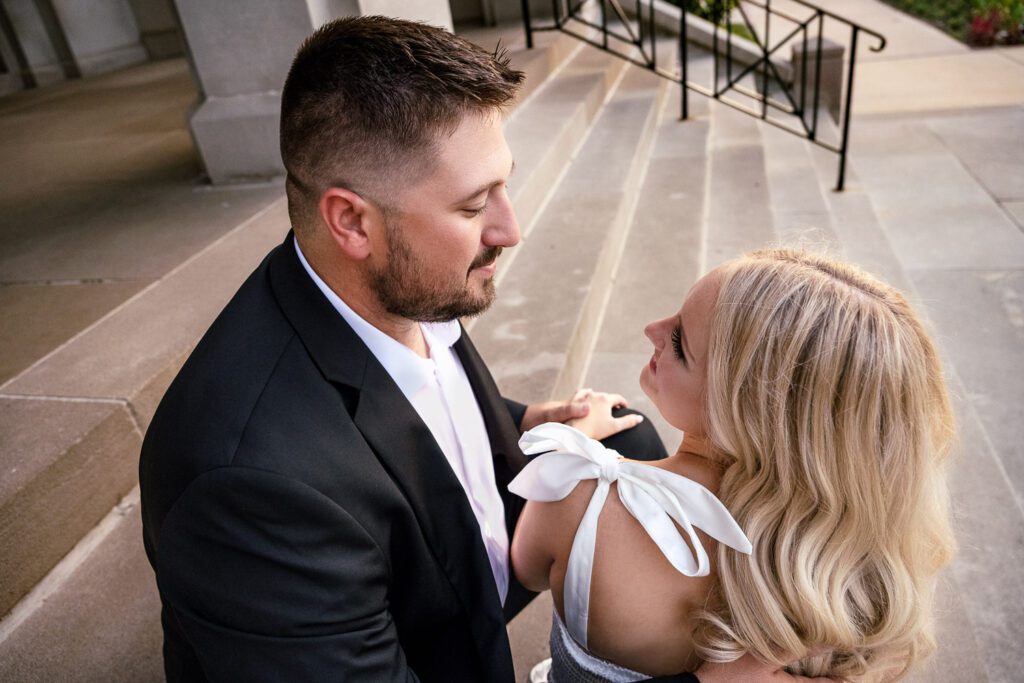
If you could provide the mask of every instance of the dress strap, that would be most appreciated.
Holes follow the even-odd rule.
[[[716,540],[744,554],[751,553],[751,544],[723,504],[705,487],[685,477],[636,461],[625,460],[617,453],[572,427],[557,423],[546,423],[524,433],[519,443],[525,454],[536,455],[509,485],[509,490],[525,499],[544,502],[562,500],[584,479],[598,479],[598,484],[578,528],[570,553],[563,590],[566,627],[576,641],[586,648],[591,583],[598,518],[613,482],[618,482],[618,495],[624,506],[640,523],[675,569],[686,576],[705,576],[711,571],[709,558],[694,529],[699,528]],[[679,525],[693,546],[693,553],[674,524]]]

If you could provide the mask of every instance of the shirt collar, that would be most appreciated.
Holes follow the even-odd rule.
[[[419,323],[430,350],[431,358],[421,358],[413,351],[378,329],[361,317],[342,300],[340,296],[327,285],[312,268],[306,259],[297,241],[293,238],[295,249],[301,264],[314,283],[382,365],[406,397],[410,398],[429,381],[434,371],[434,360],[444,351],[450,349],[461,336],[462,328],[457,320],[434,323]]]

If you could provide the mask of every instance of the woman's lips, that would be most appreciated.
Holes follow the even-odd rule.
[[[658,354],[654,353],[649,363],[649,367],[652,373],[657,373],[657,363],[656,359]]]

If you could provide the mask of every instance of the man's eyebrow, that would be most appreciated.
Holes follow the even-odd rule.
[[[456,202],[454,204],[461,204],[467,202],[481,194],[505,182],[504,180],[497,180],[479,187]],[[510,176],[514,173],[516,166],[515,162],[513,159],[508,176]]]

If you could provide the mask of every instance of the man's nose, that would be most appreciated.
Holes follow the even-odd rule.
[[[493,210],[488,212],[492,219],[486,227],[482,239],[486,246],[512,247],[519,243],[521,236],[519,225],[507,191],[503,189],[498,197],[493,200]]]

